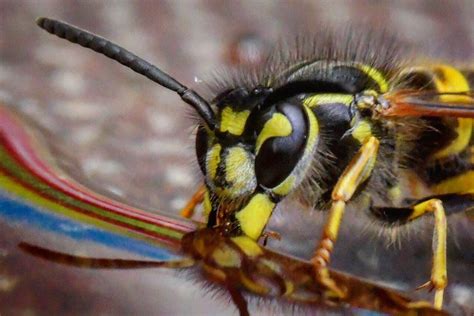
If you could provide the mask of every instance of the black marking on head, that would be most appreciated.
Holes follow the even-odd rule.
[[[276,111],[280,112],[289,120],[292,127],[292,132],[289,136],[283,137],[274,137],[265,141],[255,159],[255,171],[258,184],[266,188],[274,188],[289,176],[301,158],[304,152],[309,126],[308,119],[302,106],[290,103],[281,103],[275,106]]]
[[[238,87],[233,89],[229,89],[224,92],[219,94],[213,101],[217,108],[221,109],[227,106],[231,106],[235,111],[251,110],[255,107],[261,104],[266,97],[272,92],[271,88],[260,87],[258,86],[250,90],[246,88],[242,87]]]
[[[208,139],[209,137],[207,132],[203,126],[198,126],[197,132],[196,134],[195,145],[196,155],[199,166],[203,174],[206,174],[206,157],[208,149]]]

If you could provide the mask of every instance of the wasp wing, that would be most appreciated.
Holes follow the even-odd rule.
[[[415,92],[401,92],[384,96],[388,104],[380,109],[379,113],[383,116],[392,117],[423,116],[446,117],[474,118],[474,92],[470,91],[464,92],[457,92],[443,93],[428,91],[419,91]]]

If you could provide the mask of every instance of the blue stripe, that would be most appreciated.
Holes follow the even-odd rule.
[[[166,249],[158,247],[160,245],[152,245],[144,241],[106,231],[88,224],[78,222],[56,215],[36,206],[29,204],[22,200],[14,199],[8,196],[6,192],[0,190],[0,220],[3,219],[8,224],[26,224],[47,231],[66,236],[78,241],[91,241],[117,249],[124,250],[128,252],[158,260],[170,260],[180,258]]]

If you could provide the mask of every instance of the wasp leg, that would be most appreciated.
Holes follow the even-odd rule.
[[[229,282],[228,283],[226,287],[230,295],[233,302],[237,308],[240,316],[249,316],[248,306],[247,302],[240,291],[236,288]]]
[[[431,290],[435,289],[434,306],[441,310],[443,303],[444,290],[447,285],[446,239],[447,233],[446,215],[467,211],[474,208],[474,194],[447,194],[445,195],[433,196],[421,201],[416,202],[410,207],[393,208],[389,207],[372,207],[371,212],[378,218],[387,222],[398,224],[403,224],[416,219],[426,214],[432,214],[435,219],[433,238],[433,260],[430,281],[417,288],[428,288]]]
[[[433,236],[433,243],[432,247],[433,251],[433,258],[431,274],[431,280],[419,287],[417,289],[428,288],[431,290],[435,289],[434,305],[436,308],[441,309],[443,304],[444,290],[447,285],[447,273],[446,250],[446,245],[447,227],[445,211],[441,200],[437,199],[431,199],[421,203],[413,207],[413,215],[408,219],[412,220],[427,213],[433,213],[435,220],[435,224]]]
[[[201,185],[198,189],[193,195],[184,207],[180,212],[180,215],[185,218],[190,218],[194,215],[195,209],[196,207],[204,201],[204,197],[206,189],[204,185]]]
[[[338,297],[345,297],[344,293],[329,276],[328,266],[333,248],[338,235],[339,230],[346,204],[352,197],[354,193],[361,184],[369,178],[376,160],[379,144],[377,137],[372,136],[362,145],[359,151],[346,168],[332,191],[332,204],[329,213],[329,217],[324,227],[322,236],[311,261],[314,267],[317,279],[335,293]]]

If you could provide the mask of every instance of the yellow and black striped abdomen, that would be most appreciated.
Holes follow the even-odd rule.
[[[426,181],[428,186],[434,194],[440,194],[474,192],[474,120],[469,118],[457,118],[445,117],[440,119],[437,118],[430,121],[434,130],[432,142],[439,145],[439,148],[435,148],[429,155],[426,160]],[[430,82],[423,88],[429,88],[441,93],[467,92],[471,91],[474,84],[474,70],[462,70],[446,65],[436,65],[431,67],[427,67],[419,70],[419,73],[429,78]],[[465,96],[455,96],[445,95],[440,98],[445,98],[446,102],[458,101],[462,102],[464,100],[454,100],[451,98],[468,98]],[[430,138],[422,140],[424,142],[429,142]],[[420,146],[428,146],[430,145],[421,143]]]

